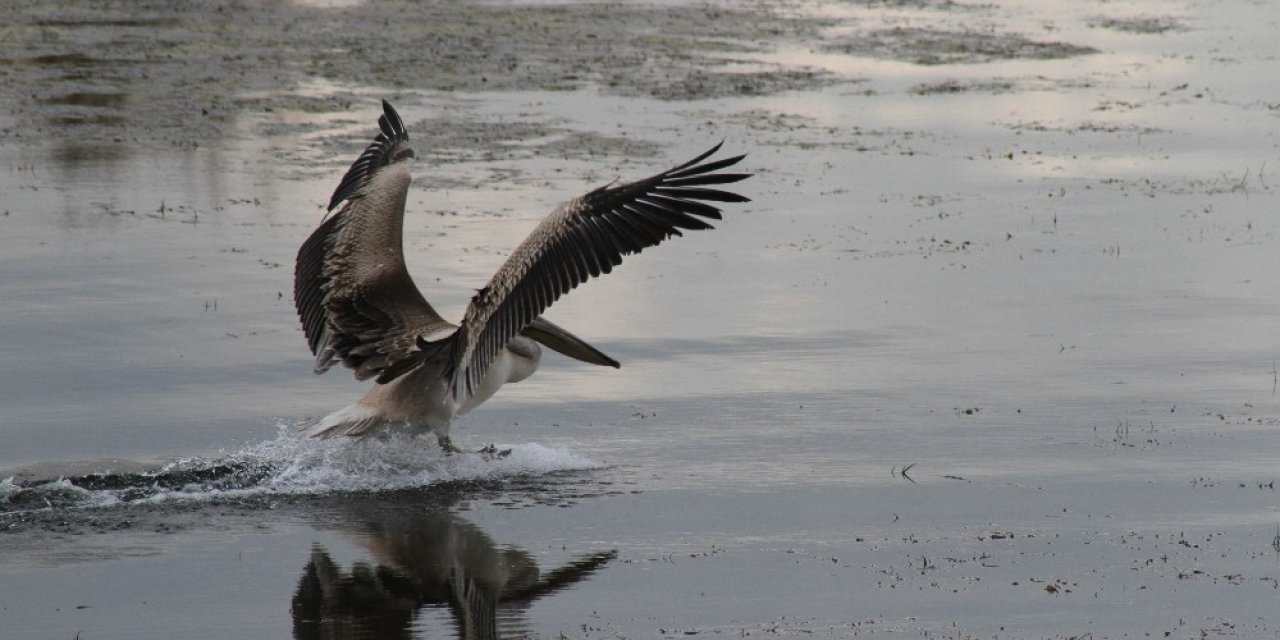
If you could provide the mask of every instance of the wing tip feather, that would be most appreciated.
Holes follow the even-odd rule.
[[[360,197],[360,192],[377,170],[387,165],[396,158],[398,150],[409,142],[409,134],[400,116],[391,103],[383,98],[382,102],[383,112],[378,119],[379,132],[365,150],[350,167],[340,182],[338,187],[332,195],[327,207],[327,211],[332,211],[343,201]]]

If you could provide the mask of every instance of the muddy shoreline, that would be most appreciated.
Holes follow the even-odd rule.
[[[628,4],[528,6],[503,4],[372,2],[331,9],[290,2],[236,3],[202,1],[131,3],[28,2],[15,8],[0,43],[0,73],[4,79],[3,99],[14,122],[0,130],[0,140],[10,144],[69,137],[88,142],[131,142],[191,146],[259,132],[243,130],[237,123],[242,114],[289,111],[310,114],[345,112],[364,99],[356,87],[377,87],[394,97],[397,92],[574,91],[589,87],[608,93],[674,100],[704,99],[730,95],[757,95],[818,87],[832,78],[815,69],[753,63],[745,69],[735,68],[741,56],[772,50],[779,41],[796,42],[813,37],[824,22],[767,5],[649,6]]]
[[[125,143],[190,148],[246,136],[278,136],[320,129],[313,117],[342,114],[362,105],[371,89],[392,100],[402,93],[472,94],[520,91],[597,91],[603,94],[680,101],[773,95],[857,81],[857,76],[802,62],[784,62],[775,55],[782,50],[817,50],[927,65],[1070,57],[1097,52],[1089,47],[1017,34],[953,28],[891,28],[829,16],[792,3],[715,3],[689,6],[628,3],[541,5],[379,1],[337,7],[311,6],[306,2],[106,2],[89,4],[66,0],[18,2],[0,39],[0,98],[8,107],[0,122],[0,143],[30,145],[66,138],[84,145]],[[477,125],[457,131],[466,120],[450,119],[429,131],[442,133],[438,146],[482,148],[507,140],[536,137],[541,131]],[[973,5],[921,1],[850,3],[964,16],[976,14]],[[251,117],[280,113],[297,114],[294,127]],[[595,154],[610,145],[586,139],[572,149]],[[1141,28],[1145,23],[1111,21],[1116,29]]]

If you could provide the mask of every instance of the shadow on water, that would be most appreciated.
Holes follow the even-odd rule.
[[[533,556],[523,549],[497,544],[485,531],[441,506],[411,514],[394,501],[350,501],[343,514],[373,557],[373,562],[356,561],[345,571],[322,546],[315,545],[292,600],[293,636],[299,640],[326,638],[411,638],[433,620],[451,627],[457,637],[469,639],[524,637],[532,633],[526,612],[538,601],[585,581],[617,557],[616,549],[585,553],[544,574]]]

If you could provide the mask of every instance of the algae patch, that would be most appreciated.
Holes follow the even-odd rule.
[[[909,27],[895,27],[837,40],[824,46],[826,50],[837,53],[910,62],[921,65],[972,64],[1021,59],[1057,59],[1097,53],[1095,48],[1067,43],[1035,41],[1012,33],[992,33]]]

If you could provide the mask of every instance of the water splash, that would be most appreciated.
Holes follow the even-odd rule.
[[[299,437],[289,425],[282,425],[278,436],[217,458],[189,458],[171,462],[154,471],[131,473],[97,473],[74,477],[31,481],[0,480],[0,513],[8,513],[81,507],[107,507],[123,503],[156,503],[281,495],[314,495],[349,492],[398,490],[453,482],[488,481],[558,472],[597,469],[604,465],[570,451],[536,444],[500,445],[501,455],[470,453],[447,455],[437,446],[434,436],[395,435],[384,438],[357,440],[341,438],[322,440]]]

